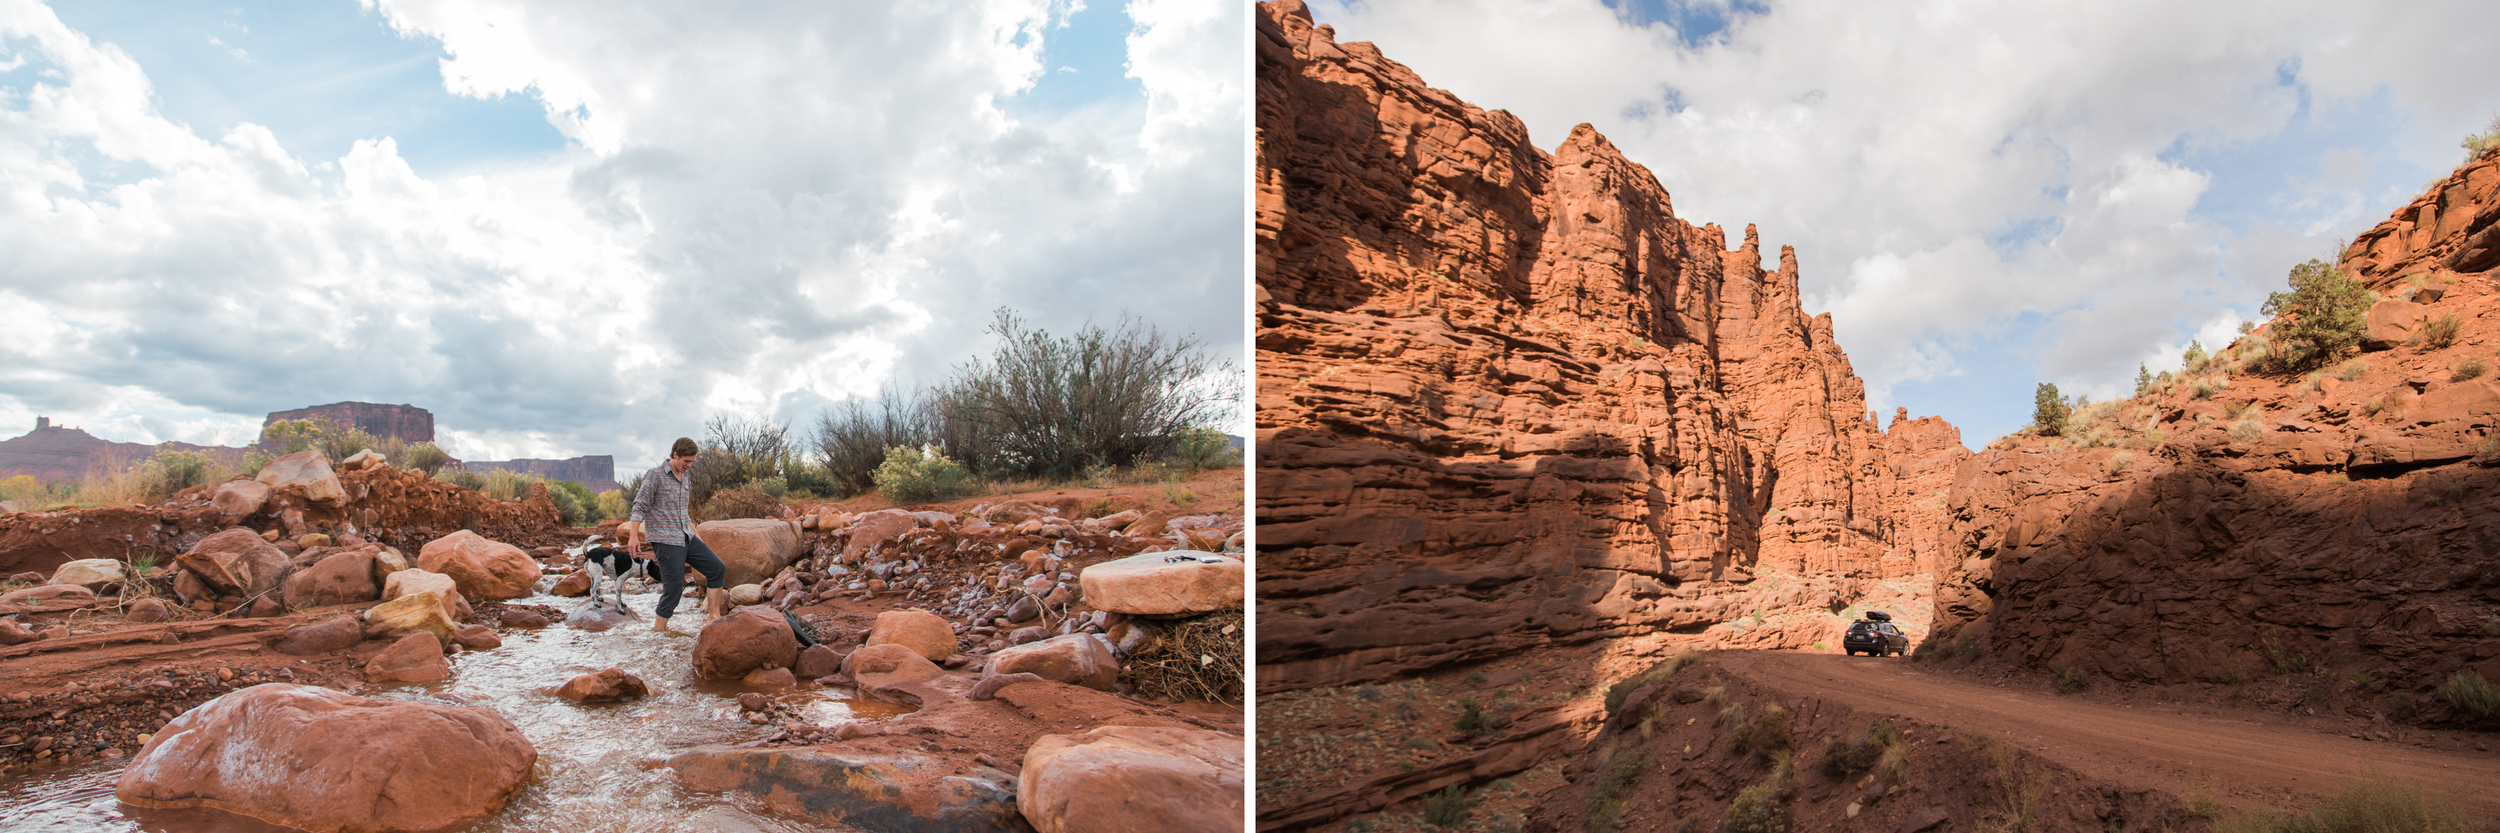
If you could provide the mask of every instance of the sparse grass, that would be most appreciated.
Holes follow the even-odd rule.
[[[2228,435],[2234,442],[2245,443],[2255,442],[2264,434],[2262,422],[2252,415],[2232,423],[2228,431]]]
[[[1901,734],[1889,719],[1878,721],[1856,738],[1847,740],[1835,735],[1827,741],[1820,766],[1824,773],[1836,779],[1852,778],[1873,769],[1887,757],[1894,746],[1904,746]]]
[[[2461,382],[2477,378],[2483,375],[2487,369],[2485,362],[2479,357],[2467,357],[2451,365],[2451,382]]]
[[[1991,758],[1991,774],[1995,788],[1992,802],[1995,813],[1987,829],[2007,833],[2029,833],[2039,821],[2039,812],[2049,786],[2047,780],[2036,767],[2024,762],[2016,750],[2009,746],[1987,743]]]
[[[2088,689],[2091,683],[2089,675],[2080,669],[2070,665],[2061,664],[2054,667],[2055,681],[2055,690],[2062,695],[2071,695]]]
[[[1178,484],[1167,484],[1164,491],[1167,502],[1175,506],[1187,505],[1196,501],[1197,497],[1192,490]]]
[[[1732,801],[1722,820],[1722,833],[1784,833],[1791,829],[1789,802],[1793,777],[1790,755],[1784,751],[1777,755],[1769,775],[1762,781],[1744,788]]]
[[[2326,374],[2342,381],[2355,381],[2367,373],[2368,367],[2366,360],[2356,358],[2337,365]]]
[[[2500,114],[2495,114],[2485,132],[2467,135],[2460,142],[2460,147],[2467,152],[2467,162],[2495,148],[2500,148]]]
[[[2430,319],[2425,324],[2420,334],[2423,344],[2430,349],[2443,349],[2452,345],[2461,329],[2462,321],[2457,315],[2449,314]]]
[[[2248,811],[2220,813],[2211,829],[2217,833],[2453,833],[2482,830],[2482,822],[2447,798],[2431,795],[2416,787],[2382,781],[2348,784],[2301,816],[2262,808]]]
[[[1608,687],[1604,702],[1606,715],[1610,720],[1632,692],[1671,677],[1678,671],[1702,658],[1701,651],[1689,649],[1672,656],[1651,669],[1636,676],[1617,681]],[[1712,690],[1722,692],[1721,696],[1725,697],[1721,686]]]
[[[1624,802],[1646,765],[1646,757],[1637,749],[1617,754],[1610,747],[1600,779],[1589,793],[1586,826],[1590,833],[1613,833],[1622,829]]]
[[[2123,477],[2134,460],[2134,455],[2128,451],[2122,450],[2114,453],[2104,461],[2104,466],[2107,476],[2114,478]]]
[[[2268,660],[2270,667],[2278,674],[2306,674],[2314,668],[2312,657],[2283,645],[2270,637],[2261,642],[2261,648]]]
[[[2460,717],[2477,726],[2489,726],[2500,713],[2500,692],[2476,670],[2469,668],[2454,672],[2439,690],[2440,695],[2456,710]]]

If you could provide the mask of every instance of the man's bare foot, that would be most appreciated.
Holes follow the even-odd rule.
[[[669,626],[669,619],[664,617],[656,617],[653,631],[658,632],[668,632],[671,630]]]

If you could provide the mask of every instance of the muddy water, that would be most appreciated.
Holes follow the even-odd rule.
[[[627,594],[629,605],[645,619],[601,634],[575,630],[558,623],[542,630],[506,630],[501,649],[453,655],[454,678],[445,684],[368,687],[358,694],[484,707],[514,722],[539,752],[534,779],[499,815],[466,829],[475,833],[535,831],[810,831],[828,828],[774,817],[741,795],[688,793],[654,763],[684,749],[756,739],[772,730],[746,722],[735,701],[741,685],[698,682],[691,671],[692,633],[706,620],[692,598],[680,605],[672,636],[648,630],[657,593]],[[0,782],[0,831],[163,831],[167,833],[257,833],[288,830],[215,811],[169,812],[122,806],[111,794],[125,762],[99,762]],[[804,708],[811,724],[889,719],[908,710],[878,702],[850,700],[846,691],[803,685],[766,694]],[[572,677],[612,666],[634,673],[652,689],[651,696],[623,704],[579,705],[546,693]],[[582,601],[542,595],[521,601],[569,611]]]

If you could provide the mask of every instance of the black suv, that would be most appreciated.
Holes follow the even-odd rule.
[[[1863,652],[1873,656],[1900,655],[1907,653],[1909,639],[1890,620],[1890,614],[1880,611],[1870,611],[1866,618],[1853,622],[1843,639],[1844,649],[1853,656]]]

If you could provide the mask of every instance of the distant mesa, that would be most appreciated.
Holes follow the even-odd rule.
[[[0,442],[0,478],[29,475],[46,482],[75,482],[91,472],[114,469],[145,459],[165,448],[208,453],[228,466],[238,465],[253,448],[196,445],[177,442],[154,445],[104,440],[80,429],[55,425],[48,416],[38,416],[34,432]],[[427,409],[408,404],[385,404],[347,401],[268,413],[263,428],[282,420],[320,420],[361,430],[378,440],[398,440],[404,443],[433,442],[436,438],[434,415]],[[563,460],[451,461],[463,468],[478,473],[503,470],[542,475],[553,479],[575,481],[595,491],[623,488],[616,480],[613,455],[589,455]]]
[[[431,442],[435,440],[434,418],[429,410],[406,404],[381,404],[349,401],[269,413],[265,419],[264,428],[282,420],[324,420],[358,429],[378,439],[398,439],[406,443]]]

